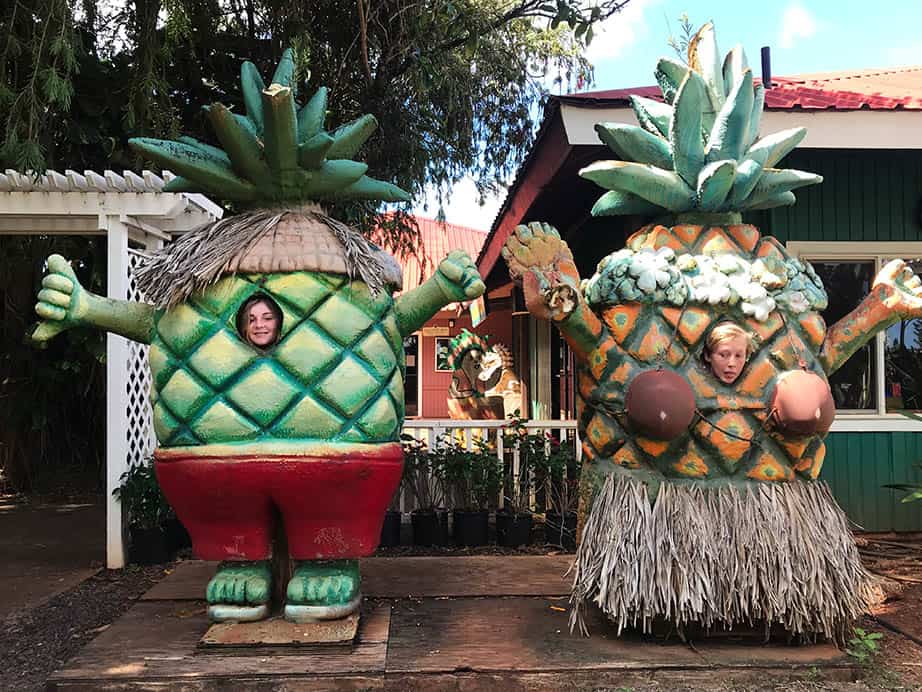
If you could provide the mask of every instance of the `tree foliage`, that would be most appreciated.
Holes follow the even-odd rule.
[[[269,74],[285,46],[293,46],[305,94],[324,84],[332,89],[328,122],[337,125],[366,112],[376,116],[382,128],[363,153],[372,173],[418,194],[428,184],[444,189],[468,172],[485,188],[510,177],[530,145],[536,111],[555,79],[566,85],[591,82],[591,67],[580,52],[592,36],[592,26],[616,12],[627,0],[605,0],[591,6],[584,0],[336,0],[126,0],[112,4],[94,0],[14,0],[0,20],[0,114],[4,114],[0,165],[21,169],[114,167],[138,164],[124,146],[128,135],[170,137],[182,131],[209,141],[199,106],[217,101],[242,109],[237,77],[242,60],[249,58]]]

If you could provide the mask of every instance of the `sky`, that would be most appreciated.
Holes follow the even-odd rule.
[[[695,28],[709,20],[714,21],[719,49],[723,55],[739,42],[743,45],[750,63],[759,74],[760,47],[771,46],[772,75],[779,76],[853,69],[922,65],[922,2],[915,0],[779,0],[630,0],[625,8],[599,28],[586,54],[595,66],[595,81],[590,90],[619,89],[654,84],[653,71],[658,57],[675,55],[667,43],[670,34],[679,35],[679,17],[684,11]],[[465,179],[453,189],[450,203],[445,207],[446,221],[489,231],[502,200],[502,196],[492,198],[482,207],[477,204],[473,182]],[[418,206],[417,213],[433,218],[438,206],[430,201],[428,211]]]

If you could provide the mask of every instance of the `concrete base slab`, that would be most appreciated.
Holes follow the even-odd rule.
[[[334,645],[351,643],[357,635],[359,624],[358,613],[339,620],[321,621],[309,623],[294,623],[278,617],[258,622],[240,623],[219,623],[212,625],[201,639],[200,648],[206,650],[213,650],[231,646],[235,647],[248,646],[288,646],[330,644]]]

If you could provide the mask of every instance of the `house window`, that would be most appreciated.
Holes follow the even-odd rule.
[[[922,430],[921,424],[902,415],[906,411],[916,412],[922,410],[922,320],[914,319],[898,322],[876,337],[854,354],[829,380],[838,413],[832,430]],[[922,242],[847,243],[829,242],[789,242],[787,246],[791,254],[810,262],[823,283],[829,298],[829,306],[822,314],[829,327],[853,310],[869,294],[875,276],[886,263],[897,257],[905,258],[917,273],[922,271],[922,261],[909,259],[922,256]]]

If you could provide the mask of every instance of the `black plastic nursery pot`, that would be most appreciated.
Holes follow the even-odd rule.
[[[170,555],[174,555],[180,550],[191,547],[191,538],[186,528],[178,518],[173,517],[164,521],[162,527],[165,537],[167,549]]]
[[[448,531],[448,516],[446,511],[440,510],[413,510],[411,514],[413,545],[430,546],[443,546],[447,543]]]
[[[383,547],[393,547],[400,546],[402,513],[398,511],[389,510],[385,513],[382,528],[379,546]]]
[[[529,513],[512,513],[499,510],[496,514],[496,528],[497,544],[506,547],[514,547],[530,544],[533,524],[533,516]]]
[[[472,547],[485,545],[489,544],[489,510],[453,510],[453,535],[456,544],[463,547]]]
[[[130,563],[142,565],[158,564],[170,561],[170,555],[165,532],[161,527],[147,528],[131,525],[129,529],[130,542],[129,546],[128,557]]]
[[[576,545],[576,538],[577,516],[576,512],[568,512],[562,518],[559,513],[553,512],[547,512],[545,516],[545,542],[550,544],[557,545],[569,550],[575,549]]]

